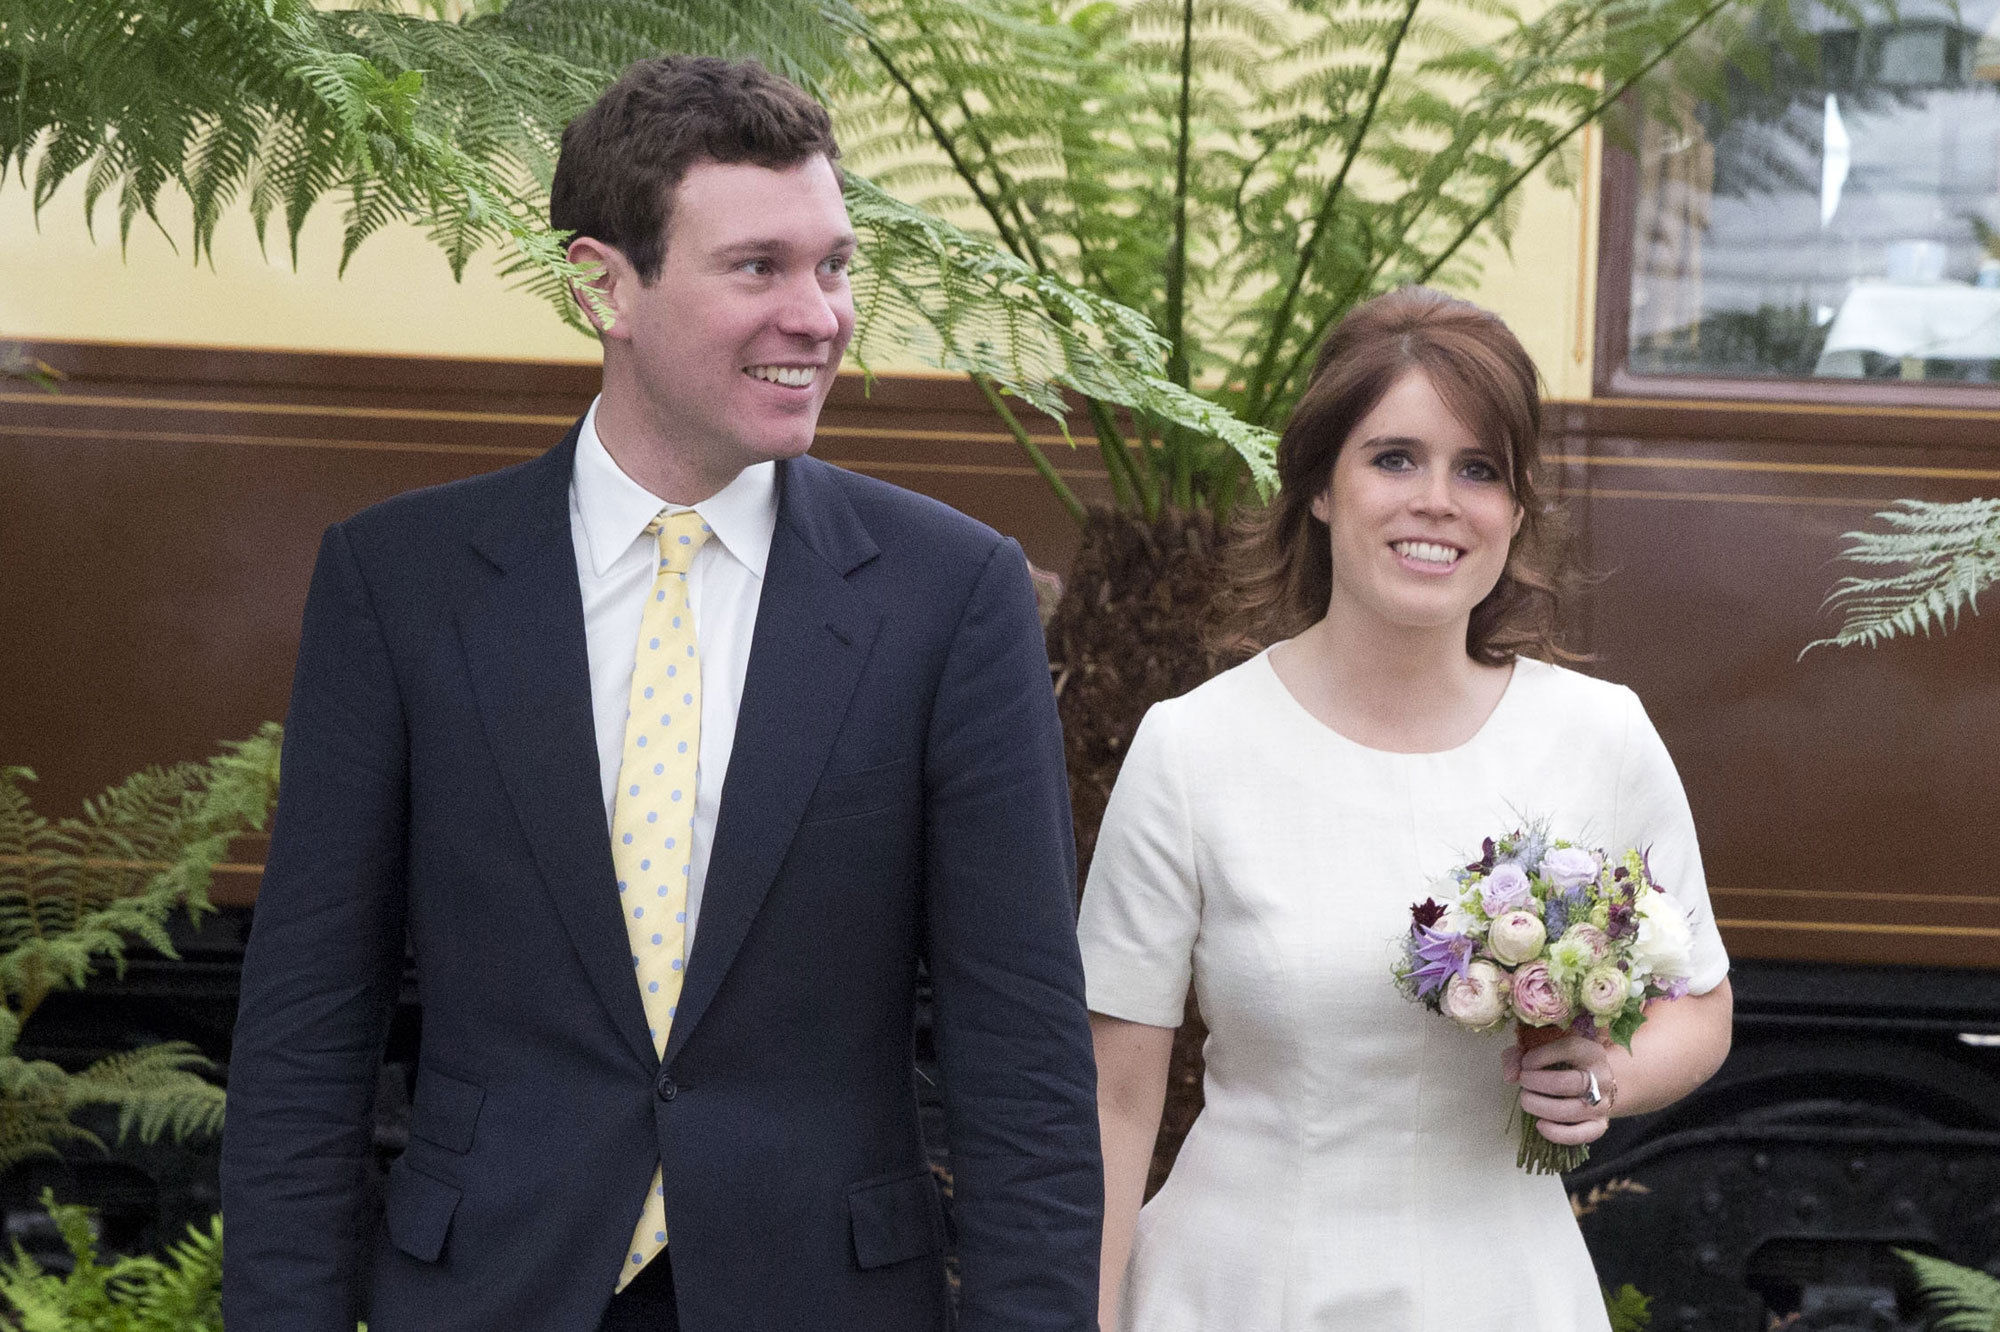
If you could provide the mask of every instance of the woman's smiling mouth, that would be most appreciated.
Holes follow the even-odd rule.
[[[1418,540],[1404,540],[1391,543],[1391,549],[1398,554],[1405,566],[1425,572],[1447,572],[1454,568],[1465,552],[1460,548],[1442,543]]]

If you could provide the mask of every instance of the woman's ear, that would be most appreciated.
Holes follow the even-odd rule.
[[[1326,483],[1312,499],[1309,506],[1312,516],[1330,527],[1330,516],[1332,509],[1332,479],[1330,475]]]
[[[593,276],[586,282],[573,280],[571,291],[586,321],[603,337],[623,338],[625,332],[620,326],[623,300],[629,283],[636,281],[636,275],[622,253],[617,248],[591,237],[578,236],[569,243],[565,255],[571,263],[593,271]]]

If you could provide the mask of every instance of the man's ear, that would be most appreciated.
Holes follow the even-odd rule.
[[[571,294],[578,303],[584,318],[603,337],[623,339],[627,332],[624,321],[625,307],[632,288],[637,285],[636,273],[620,250],[594,238],[580,235],[569,243],[565,255],[571,263],[593,270],[596,276],[587,283],[573,282]]]

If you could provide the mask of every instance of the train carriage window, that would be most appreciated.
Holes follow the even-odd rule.
[[[1814,59],[1773,40],[1768,81],[1735,80],[1727,100],[1694,108],[1678,123],[1650,121],[1638,132],[1627,363],[1630,374],[1836,380],[1889,379],[1992,383],[2000,381],[2000,0],[1911,0],[1864,14],[1802,2],[1797,15]]]

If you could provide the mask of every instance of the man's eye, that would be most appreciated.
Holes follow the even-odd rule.
[[[768,276],[773,270],[773,266],[770,260],[762,258],[746,260],[740,267],[744,271],[756,276]]]
[[[823,265],[823,270],[830,275],[837,275],[844,274],[850,271],[852,266],[851,256],[837,255],[828,258]]]

